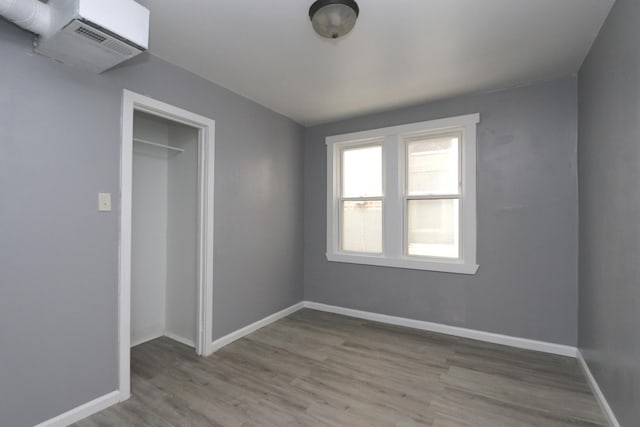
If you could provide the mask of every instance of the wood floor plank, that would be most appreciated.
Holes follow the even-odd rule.
[[[574,359],[507,347],[306,309],[295,313],[223,348],[209,358],[197,357],[192,348],[163,337],[132,348],[131,355],[133,398],[77,423],[77,427],[129,426],[150,427],[191,426],[196,427],[313,426],[466,427],[605,427],[605,419]]]
[[[489,398],[503,403],[556,414],[563,418],[596,423],[602,421],[602,416],[600,408],[593,405],[595,401],[593,396],[589,393],[574,392],[543,385],[537,385],[521,381],[508,376],[491,374],[452,366],[447,375],[443,376],[443,381],[450,387],[459,389],[475,395]]]
[[[481,396],[454,389],[447,389],[431,404],[436,418],[432,427],[529,427],[534,426],[557,427],[601,427],[606,424],[587,422],[563,417],[556,413],[538,410],[517,405],[512,402],[497,401]]]

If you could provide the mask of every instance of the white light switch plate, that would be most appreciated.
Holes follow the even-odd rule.
[[[101,212],[107,212],[112,210],[111,207],[111,193],[100,193],[98,194],[99,204],[99,209],[97,209]]]

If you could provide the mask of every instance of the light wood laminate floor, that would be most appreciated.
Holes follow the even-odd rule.
[[[208,359],[197,357],[192,349],[163,337],[132,349],[132,398],[80,422],[75,426],[278,426],[430,426],[435,427],[606,426],[603,415],[574,359],[516,349],[305,309],[291,315],[223,348]]]

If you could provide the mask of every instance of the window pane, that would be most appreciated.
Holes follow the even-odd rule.
[[[408,255],[453,258],[459,258],[459,199],[447,199],[445,200],[408,200]]]
[[[382,201],[344,201],[342,205],[342,250],[352,252],[377,253],[382,253]]]
[[[377,197],[382,196],[382,146],[369,146],[342,150],[342,197]]]
[[[408,159],[407,172],[408,195],[428,195],[459,194],[459,156],[460,134],[451,134],[444,136],[413,138],[407,141]]]

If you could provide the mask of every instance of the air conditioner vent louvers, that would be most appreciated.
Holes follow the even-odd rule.
[[[127,56],[132,56],[133,52],[121,43],[118,42],[113,40],[109,40],[105,42],[102,45],[112,50]]]
[[[80,26],[74,31],[78,34],[90,39],[99,43],[103,43],[107,38],[98,33],[95,32],[83,26]]]

